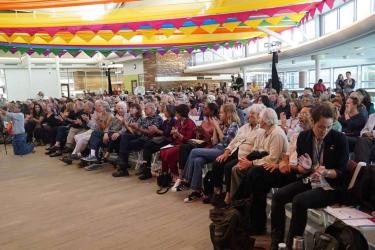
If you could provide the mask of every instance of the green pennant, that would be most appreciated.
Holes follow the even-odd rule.
[[[248,40],[240,40],[240,42],[243,46],[244,45],[248,44]]]
[[[210,49],[214,48],[213,47],[213,44],[207,44],[206,47]]]
[[[76,49],[68,49],[66,50],[67,52],[68,53],[73,56],[73,57],[77,55],[78,52],[79,54],[80,50]]]
[[[233,47],[235,45],[235,41],[230,41],[227,43],[231,46],[229,47]]]
[[[22,54],[26,53],[29,49],[30,48],[24,47],[17,47],[18,52],[20,52]]]
[[[99,52],[105,57],[109,57],[107,56],[113,52],[110,50],[101,50]]]
[[[43,48],[34,48],[34,51],[39,55],[40,55],[46,50]]]
[[[98,51],[92,50],[84,50],[84,51],[86,54],[87,55],[90,57],[94,56],[97,52]]]
[[[7,52],[11,49],[10,48],[9,46],[0,46],[0,49],[6,53]]]
[[[61,50],[62,49],[54,48],[49,50],[52,51],[50,52],[56,56],[58,56],[58,55]]]

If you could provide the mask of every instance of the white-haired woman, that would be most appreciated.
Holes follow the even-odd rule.
[[[223,178],[225,173],[225,180],[226,190],[225,201],[229,203],[229,194],[231,183],[231,176],[232,168],[237,164],[239,159],[248,155],[253,149],[256,137],[262,130],[259,126],[259,116],[261,112],[266,107],[262,104],[253,104],[249,109],[248,123],[242,126],[233,140],[229,144],[221,155],[217,157],[213,165],[213,175],[214,195],[211,201],[214,205],[221,201],[222,201],[222,194]]]

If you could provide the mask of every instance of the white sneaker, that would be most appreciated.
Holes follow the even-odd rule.
[[[177,192],[177,188],[179,187],[181,183],[181,179],[177,179],[175,182],[175,183],[171,189],[172,192]]]

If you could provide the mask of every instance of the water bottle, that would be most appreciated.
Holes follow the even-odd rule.
[[[292,248],[294,250],[304,250],[304,238],[301,236],[296,236],[295,238],[294,236]]]
[[[284,243],[279,243],[278,246],[278,250],[286,250],[287,249],[287,245]]]

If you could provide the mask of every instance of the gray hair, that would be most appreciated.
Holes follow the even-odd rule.
[[[262,104],[255,104],[251,105],[251,106],[249,110],[249,112],[251,112],[255,113],[259,115],[262,111],[263,110],[267,107],[266,106]]]
[[[274,109],[270,108],[266,108],[262,110],[260,114],[260,119],[264,122],[269,126],[278,125],[278,118],[276,113]]]
[[[123,108],[124,112],[125,111],[127,110],[127,106],[126,102],[122,101],[119,102],[115,105],[118,105]]]
[[[111,111],[111,110],[110,106],[108,102],[102,100],[101,103],[102,106],[105,111],[110,113]]]
[[[155,104],[148,102],[150,103],[146,103],[145,106],[145,108],[149,108],[154,112],[152,113],[156,113],[157,110]]]

